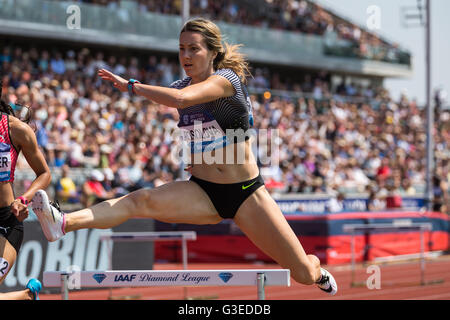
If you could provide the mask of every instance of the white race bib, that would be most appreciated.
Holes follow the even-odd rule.
[[[191,152],[196,153],[205,151],[205,148],[212,149],[220,148],[224,147],[226,139],[225,134],[218,123],[213,116],[206,112],[199,112],[201,113],[188,114],[182,115],[179,127],[181,131],[181,140],[191,144]]]
[[[11,176],[11,146],[8,144],[4,143],[0,143],[0,182],[9,181]]]

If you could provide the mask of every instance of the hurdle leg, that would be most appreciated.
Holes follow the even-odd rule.
[[[424,244],[424,228],[421,227],[420,230],[420,259],[421,277],[421,285],[425,285],[425,264],[424,249],[425,251]]]
[[[258,300],[265,300],[265,288],[264,290],[265,282],[265,274],[263,273],[257,273],[257,294]]]
[[[354,235],[354,231],[352,228],[351,239],[351,286],[353,287],[355,284],[355,242]]]
[[[61,276],[61,288],[62,300],[69,300],[68,291],[68,281],[69,275],[66,273],[62,273]]]
[[[182,241],[182,253],[183,267],[186,271],[187,269],[188,258],[187,249],[187,243],[185,238],[183,236]]]
[[[187,262],[188,258],[187,249],[187,242],[185,237],[183,235],[182,240],[182,253],[183,269],[186,270],[187,270]],[[184,299],[186,300],[188,299],[187,288],[188,287],[183,287],[183,291]]]
[[[109,270],[113,270],[112,255],[113,257],[113,241],[110,239],[105,239],[107,247],[108,255],[108,262]],[[110,286],[109,291],[109,298],[111,299],[113,294],[112,293],[112,289]]]

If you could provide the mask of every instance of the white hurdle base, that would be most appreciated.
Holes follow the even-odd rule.
[[[61,287],[63,299],[68,300],[68,289],[96,288],[115,287],[141,287],[166,286],[257,286],[258,300],[265,300],[265,286],[290,286],[290,270],[286,269],[233,269],[231,270],[149,270],[106,271],[84,271],[71,273],[56,271],[45,271],[43,275],[43,284],[47,287]]]

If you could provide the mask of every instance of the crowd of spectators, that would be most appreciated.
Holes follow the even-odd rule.
[[[66,179],[59,181],[57,188],[64,199],[89,204],[98,199],[123,194],[142,187],[154,187],[183,177],[183,169],[170,152],[176,147],[173,135],[177,125],[178,114],[176,110],[139,98],[130,101],[127,93],[121,93],[97,76],[98,68],[106,68],[126,78],[136,78],[147,84],[168,85],[179,77],[177,64],[166,57],[149,56],[147,61],[129,57],[105,56],[102,52],[92,53],[87,48],[56,52],[34,48],[24,49],[20,46],[5,46],[0,54],[0,70],[3,82],[3,98],[12,102],[21,101],[32,109],[37,141],[52,169],[64,169],[64,179],[73,168],[87,168],[91,173],[86,181],[77,185]],[[277,148],[266,150],[260,147],[257,153],[275,155],[279,163],[260,164],[268,188],[273,192],[307,193],[364,192],[384,197],[393,192],[414,195],[424,191],[417,188],[425,182],[425,113],[415,102],[404,95],[399,101],[394,101],[387,90],[367,88],[360,92],[372,102],[347,102],[332,92],[324,74],[320,74],[303,83],[294,83],[293,87],[299,95],[295,99],[284,96],[251,94],[256,129],[277,129],[278,138],[273,141]],[[438,107],[434,131],[436,154],[436,174],[447,186],[450,179],[450,112]],[[287,87],[280,78],[276,81],[260,70],[250,84],[266,83],[261,87],[278,84],[281,88]],[[19,158],[18,171],[26,167],[26,162]],[[349,93],[348,86],[338,86],[341,93]],[[272,144],[270,135],[267,145]],[[307,98],[301,93],[309,93]]]
[[[216,21],[296,32],[313,35],[325,36],[327,40],[326,54],[357,57],[365,59],[385,61],[406,64],[410,64],[409,54],[401,50],[396,43],[390,43],[382,39],[374,33],[366,31],[359,26],[343,19],[326,10],[317,3],[305,0],[267,0],[263,1],[211,0],[190,0],[190,16],[202,16]],[[150,12],[173,15],[180,15],[182,11],[182,0],[131,0],[136,3],[137,9],[142,12]],[[121,0],[79,0],[81,2],[107,6],[114,11],[121,6]]]

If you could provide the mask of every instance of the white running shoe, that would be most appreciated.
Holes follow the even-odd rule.
[[[337,284],[333,276],[326,270],[322,268],[321,269],[321,277],[316,283],[319,288],[320,289],[330,294],[331,295],[335,295],[337,292]]]
[[[57,240],[65,234],[64,230],[65,226],[65,218],[64,214],[60,209],[58,203],[50,203],[47,195],[44,190],[38,190],[35,194],[32,200],[32,209],[37,216],[44,234],[48,241],[52,242]]]

